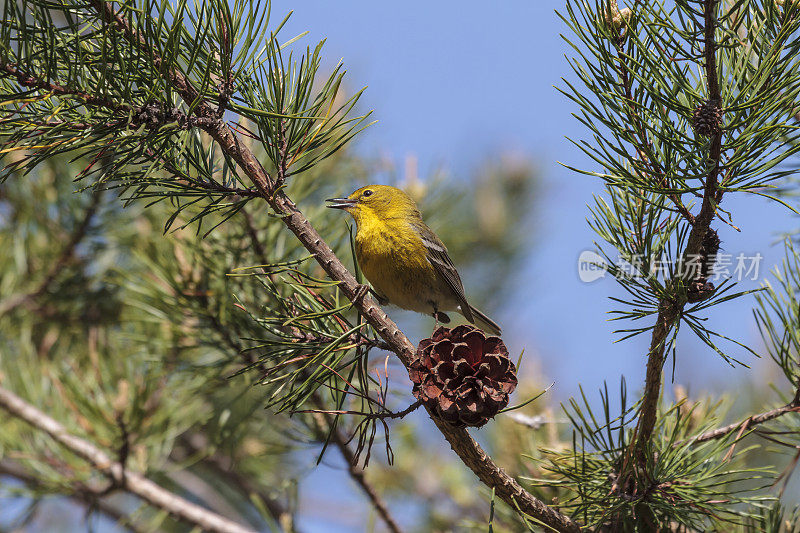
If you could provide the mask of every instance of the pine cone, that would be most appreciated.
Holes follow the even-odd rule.
[[[719,134],[721,130],[722,116],[722,111],[717,102],[709,100],[695,108],[693,115],[693,121],[692,125],[694,130],[698,135],[709,136]]]
[[[414,384],[413,395],[441,418],[458,427],[469,426],[479,427],[485,424],[508,404],[510,394],[517,385],[516,368],[508,357],[508,350],[500,338],[486,335],[482,330],[470,325],[462,325],[452,329],[444,327],[437,328],[431,337],[420,342],[416,358],[410,366],[410,378]]]

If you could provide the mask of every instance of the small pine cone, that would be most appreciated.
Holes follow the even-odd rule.
[[[413,395],[441,418],[457,427],[470,426],[480,427],[485,424],[508,404],[510,394],[517,385],[516,368],[508,356],[508,350],[500,338],[486,335],[482,330],[470,325],[462,325],[452,329],[439,326],[431,337],[420,342],[416,358],[411,365],[409,374],[413,384]]]
[[[693,113],[693,120],[692,125],[696,134],[706,136],[712,136],[720,133],[722,120],[722,111],[717,103],[713,101],[708,101],[696,107]]]
[[[703,239],[699,253],[700,267],[697,277],[690,281],[687,293],[687,298],[689,303],[695,303],[704,300],[712,295],[715,289],[714,283],[708,282],[708,278],[713,274],[713,269],[719,249],[721,241],[716,231],[710,228],[706,232]]]
[[[703,259],[701,275],[706,278],[713,274],[713,269],[720,246],[721,241],[716,231],[710,228],[706,232],[701,245],[701,250],[700,254]]]

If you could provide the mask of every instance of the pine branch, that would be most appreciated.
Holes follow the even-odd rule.
[[[115,112],[126,114],[131,110],[130,106],[123,104],[118,104],[106,98],[96,96],[83,91],[53,83],[39,78],[32,73],[24,71],[18,65],[0,60],[0,71],[6,76],[15,78],[20,86],[43,90],[58,96],[67,96],[79,99],[88,106],[100,107]]]
[[[47,121],[28,121],[29,125],[37,126],[62,127],[75,131],[80,131],[92,128],[115,128],[131,126],[135,128],[141,125],[153,127],[175,122],[184,127],[199,127],[207,123],[211,119],[204,117],[188,116],[175,108],[165,112],[158,104],[148,103],[142,106],[133,107],[128,104],[116,102],[110,99],[96,96],[81,90],[53,83],[34,74],[23,70],[18,65],[0,61],[0,75],[15,78],[20,86],[47,92],[53,95],[77,99],[87,106],[102,108],[108,111],[117,118],[105,123],[85,123],[69,121],[61,121],[51,118]],[[0,113],[14,113],[7,110],[0,110]]]
[[[405,335],[380,307],[368,296],[357,298],[359,285],[354,277],[346,268],[328,245],[283,190],[276,190],[272,179],[260,165],[252,152],[231,133],[227,126],[221,124],[217,131],[209,132],[231,158],[237,162],[259,190],[275,212],[282,216],[282,220],[308,251],[312,253],[320,265],[332,280],[339,282],[339,288],[384,340],[407,369],[413,360],[414,347]],[[512,507],[539,520],[558,531],[580,531],[580,526],[566,516],[559,513],[526,491],[501,468],[497,466],[465,429],[456,428],[437,418],[429,411],[430,416],[458,456],[488,487],[495,489],[497,495]]]
[[[727,439],[692,447],[692,419],[679,413],[679,407],[658,413],[666,354],[676,354],[677,331],[683,325],[728,362],[735,361],[717,346],[716,339],[727,340],[752,353],[753,349],[703,325],[706,312],[713,306],[755,291],[729,292],[736,282],[727,278],[718,289],[710,283],[720,242],[714,226],[723,193],[763,190],[794,171],[779,166],[798,150],[797,128],[786,116],[796,112],[798,19],[788,4],[681,0],[670,4],[637,2],[620,11],[615,0],[593,2],[569,1],[563,18],[580,42],[564,37],[577,53],[570,63],[589,95],[566,80],[565,94],[581,108],[577,117],[591,133],[591,138],[574,143],[602,169],[577,171],[604,179],[611,202],[598,197],[590,223],[597,234],[619,254],[616,259],[598,244],[606,269],[628,293],[612,300],[631,309],[613,310],[616,319],[650,321],[649,325],[632,324],[618,330],[626,339],[646,332],[650,337],[644,395],[634,408],[612,417],[607,393],[603,395],[602,414],[596,417],[597,407],[572,402],[571,422],[575,428],[574,449],[554,454],[549,481],[576,492],[566,509],[592,527],[657,529],[661,524],[703,531],[738,514],[737,496],[724,483],[752,476],[730,466]],[[793,354],[782,343],[771,353],[792,382],[797,370]],[[790,313],[778,312],[784,326],[796,324],[795,294],[790,288]],[[760,416],[711,434],[715,438],[760,421]],[[763,318],[772,341],[781,336],[768,317]],[[786,304],[783,300],[770,303],[767,313]],[[766,413],[765,420],[788,410]],[[621,387],[621,404],[625,406],[625,386]],[[749,505],[756,500],[746,496],[740,500]],[[769,439],[772,435],[763,428],[758,433]]]
[[[187,500],[167,490],[138,473],[126,471],[120,463],[114,461],[110,456],[90,442],[72,434],[61,424],[7,389],[0,387],[0,407],[12,416],[22,420],[35,429],[46,433],[60,444],[88,462],[97,470],[110,478],[112,482],[120,488],[141,498],[149,504],[166,512],[181,520],[207,531],[222,533],[249,533],[253,531]]]
[[[272,179],[261,166],[251,151],[233,135],[225,125],[220,124],[218,130],[209,132],[227,154],[236,161],[262,194],[264,198],[308,251],[313,254],[320,265],[332,280],[337,281],[344,296],[353,302],[354,306],[387,343],[389,348],[398,356],[407,369],[411,364],[415,348],[405,335],[371,297],[357,298],[359,284],[338,258],[330,247],[283,190],[276,190]],[[466,430],[452,427],[429,412],[437,426],[460,458],[487,486],[496,490],[496,494],[509,505],[559,531],[580,531],[580,526],[566,516],[556,511],[526,491],[488,456]]]
[[[641,458],[647,444],[651,439],[656,422],[658,401],[660,397],[662,376],[667,339],[675,323],[680,317],[686,302],[662,299],[659,304],[659,310],[651,341],[647,365],[645,386],[636,433],[635,453]],[[722,141],[722,131],[716,131],[711,135],[709,157],[711,167],[706,177],[701,208],[694,220],[683,256],[688,259],[697,256],[716,213],[718,205],[722,199],[723,192],[718,186],[718,179]],[[715,39],[717,0],[703,0],[705,76],[709,102],[719,106],[721,98],[718,80],[716,53],[717,47]]]

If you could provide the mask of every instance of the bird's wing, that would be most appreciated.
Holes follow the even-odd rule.
[[[449,256],[446,247],[428,226],[417,227],[418,232],[425,247],[428,260],[434,268],[437,274],[447,285],[453,292],[459,302],[462,313],[468,321],[473,322],[471,308],[466,299],[462,282],[454,264]]]

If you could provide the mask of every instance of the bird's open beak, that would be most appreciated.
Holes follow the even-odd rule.
[[[332,208],[341,209],[345,209],[353,207],[357,202],[357,200],[348,198],[333,198],[325,200],[331,203],[325,207]]]

